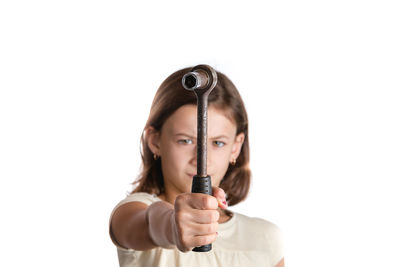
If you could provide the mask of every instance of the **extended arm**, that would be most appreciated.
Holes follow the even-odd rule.
[[[112,218],[111,225],[111,235],[113,236],[116,243],[125,248],[130,248],[142,251],[151,249],[156,247],[156,246],[151,239],[148,233],[148,226],[146,222],[146,210],[149,206],[141,202],[129,202],[118,207],[114,214]]]

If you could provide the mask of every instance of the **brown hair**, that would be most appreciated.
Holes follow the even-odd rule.
[[[154,160],[152,152],[148,146],[144,131],[151,125],[157,131],[161,130],[162,126],[169,116],[173,114],[180,107],[187,104],[197,104],[197,100],[194,93],[184,89],[181,83],[183,75],[190,71],[192,68],[184,68],[170,75],[160,86],[156,93],[151,107],[150,114],[141,136],[141,154],[142,162],[141,171],[137,179],[133,184],[139,183],[136,188],[130,193],[141,192],[145,192],[158,195],[164,193],[164,182],[161,167],[161,159]],[[208,98],[208,105],[223,111],[226,113],[227,117],[236,123],[237,129],[236,135],[243,132],[245,136],[243,144],[235,165],[229,165],[228,169],[219,186],[227,193],[227,202],[230,207],[244,200],[249,192],[251,173],[249,166],[248,120],[246,111],[241,97],[235,86],[228,77],[217,71],[218,81],[216,87],[212,90]]]

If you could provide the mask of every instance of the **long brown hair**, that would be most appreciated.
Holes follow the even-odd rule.
[[[145,134],[145,130],[151,125],[158,133],[167,119],[171,115],[180,107],[187,104],[197,104],[197,100],[194,93],[184,89],[181,83],[183,75],[190,71],[192,68],[186,68],[175,72],[168,77],[160,86],[156,93],[151,107],[150,114],[141,136],[141,152],[142,164],[140,173],[133,185],[138,184],[131,193],[140,192],[145,192],[158,195],[165,191],[160,158],[154,160],[152,152],[148,146]],[[228,169],[219,186],[226,192],[228,205],[232,206],[242,201],[246,198],[250,187],[251,173],[249,165],[248,116],[243,101],[237,89],[230,79],[224,74],[217,72],[218,80],[216,87],[212,90],[208,98],[208,105],[218,109],[224,111],[227,117],[236,123],[237,129],[236,135],[243,132],[245,137],[240,154],[236,160],[236,165],[229,165]]]

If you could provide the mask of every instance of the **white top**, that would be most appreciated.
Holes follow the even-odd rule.
[[[276,225],[263,219],[251,217],[229,211],[234,214],[229,221],[219,224],[218,231],[218,236],[215,242],[212,243],[212,250],[208,252],[181,252],[177,248],[171,249],[166,249],[159,247],[145,251],[136,251],[132,249],[125,249],[118,244],[113,237],[111,230],[111,218],[114,212],[118,207],[127,202],[138,201],[149,205],[157,201],[163,201],[156,196],[142,192],[130,194],[116,206],[112,212],[109,224],[111,238],[117,248],[120,267],[139,267],[143,266],[160,267],[180,266],[201,267],[207,266],[212,267],[236,267],[250,267],[255,266],[274,267],[283,257],[283,244],[280,230]]]

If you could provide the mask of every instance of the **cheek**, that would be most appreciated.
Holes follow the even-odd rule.
[[[212,158],[210,160],[213,162],[210,164],[215,164],[217,168],[216,170],[219,176],[223,176],[225,173],[229,165],[230,157],[230,151],[231,151],[229,147],[226,147],[222,148],[214,148],[211,155],[211,153],[210,152],[210,157],[212,154]]]
[[[226,165],[224,164],[229,161],[229,152],[220,150],[213,153],[212,158],[213,162],[214,162],[220,166],[222,165]]]
[[[183,147],[178,145],[172,144],[168,144],[164,149],[165,153],[162,154],[165,158],[165,162],[171,166],[173,166],[176,168],[180,166],[182,166],[188,162],[190,158],[190,149],[187,147]]]
[[[209,153],[213,156],[213,160],[215,160],[219,162],[224,162],[229,161],[231,152],[232,150],[232,146],[230,145],[226,145],[223,147],[219,147],[211,146],[211,148],[208,148]]]
[[[214,172],[212,178],[213,180],[213,185],[217,185],[219,186],[227,171],[229,166],[229,161],[225,160],[218,160],[218,162],[214,162],[217,164],[215,171],[215,174]]]

